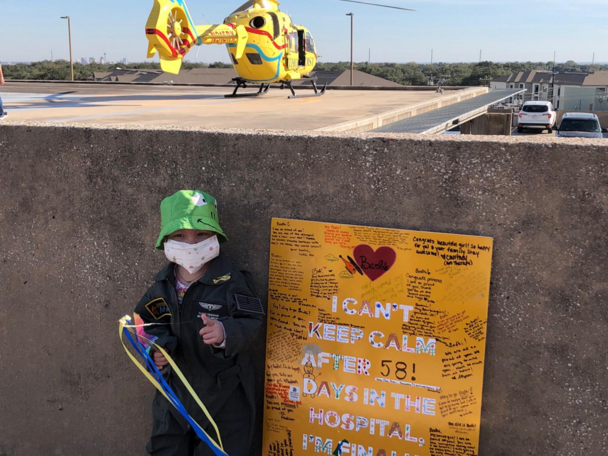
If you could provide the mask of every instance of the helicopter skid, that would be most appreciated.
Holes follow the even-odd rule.
[[[292,93],[292,95],[288,97],[288,99],[307,98],[317,97],[322,96],[325,94],[327,87],[327,83],[320,91],[318,88],[315,81],[311,81],[314,92],[313,94],[300,95],[296,94],[296,93],[292,85],[291,81],[283,81],[283,84],[289,88]]]
[[[237,93],[240,88],[248,88],[244,83],[236,83],[238,84],[233,93],[223,96],[226,98],[234,98],[249,97],[253,97],[262,96],[268,93],[271,84],[261,84],[260,89],[256,92],[241,93]]]

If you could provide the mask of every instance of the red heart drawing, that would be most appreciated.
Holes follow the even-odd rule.
[[[391,247],[383,246],[374,251],[371,246],[363,244],[355,247],[354,252],[355,261],[367,277],[373,281],[375,281],[387,272],[394,264],[396,260],[396,252]]]

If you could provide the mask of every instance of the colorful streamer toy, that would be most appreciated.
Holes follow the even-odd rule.
[[[136,325],[132,323],[131,317],[125,316],[119,322],[119,336],[126,353],[145,376],[190,424],[198,437],[209,446],[216,456],[229,456],[224,451],[218,427],[206,408],[181,371],[166,351],[155,343],[156,337],[146,334],[144,328],[155,324],[145,324],[136,313],[135,318]],[[195,400],[215,430],[218,441],[213,440],[205,431],[190,415],[182,403],[166,381],[150,355],[150,348],[157,350],[166,358],[175,373]],[[136,356],[131,353],[125,344],[125,337],[138,355],[143,359],[143,364],[137,360]]]

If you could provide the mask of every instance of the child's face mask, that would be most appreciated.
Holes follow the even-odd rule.
[[[218,256],[220,251],[220,247],[217,236],[215,235],[197,244],[190,244],[173,240],[168,240],[164,245],[165,254],[168,260],[185,268],[188,272],[192,274],[198,271],[207,263]]]

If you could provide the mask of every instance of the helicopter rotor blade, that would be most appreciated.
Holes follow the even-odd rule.
[[[340,0],[338,1],[347,2],[361,4],[373,6],[383,7],[388,8],[406,11],[417,11],[415,10],[406,8],[391,6],[374,3],[363,2],[359,1],[351,0]]]
[[[245,11],[256,4],[260,0],[252,0],[248,1],[231,13],[231,15],[242,11]]]

